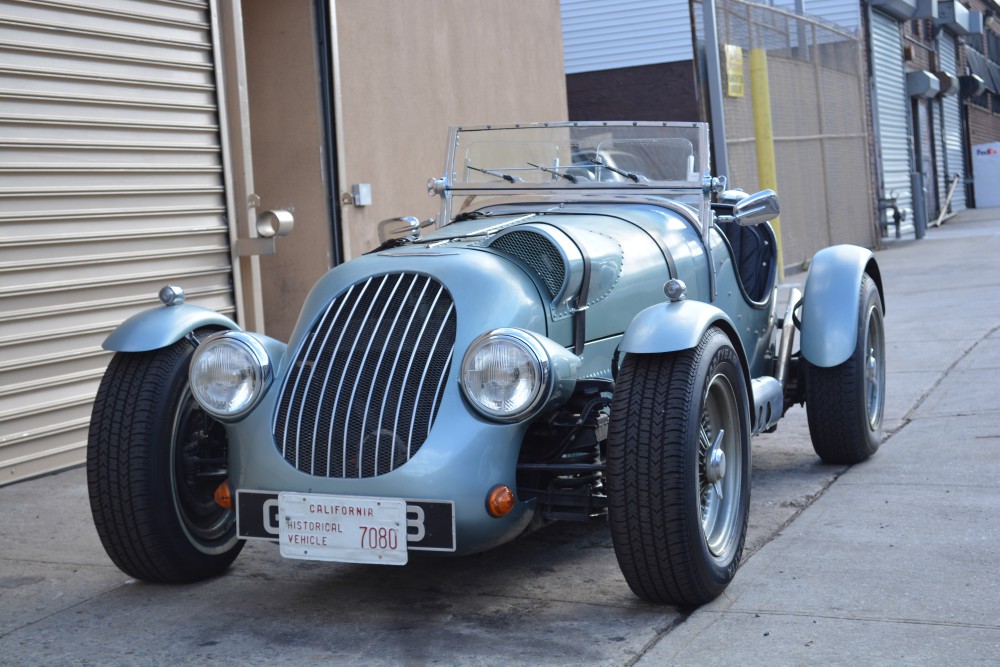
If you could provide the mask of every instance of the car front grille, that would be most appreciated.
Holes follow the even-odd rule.
[[[354,285],[333,300],[319,317],[297,352],[279,398],[273,429],[276,446],[285,460],[302,472],[318,476],[342,478],[376,477],[396,469],[415,455],[427,438],[441,402],[453,354],[456,325],[455,307],[448,289],[430,277],[413,273],[396,273],[371,278]]]

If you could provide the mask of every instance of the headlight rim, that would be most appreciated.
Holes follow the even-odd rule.
[[[459,384],[466,400],[477,413],[491,421],[502,423],[516,423],[525,421],[533,417],[546,403],[552,391],[553,381],[552,359],[545,347],[531,332],[514,328],[498,328],[486,332],[475,338],[468,346],[462,360],[459,376]],[[474,398],[465,382],[465,371],[472,355],[484,342],[496,338],[501,338],[511,340],[520,345],[533,356],[537,366],[538,382],[530,400],[516,412],[505,414],[496,412],[489,409]]]
[[[213,418],[219,421],[228,423],[239,421],[256,408],[273,381],[273,368],[267,350],[257,339],[243,331],[228,330],[215,333],[203,340],[194,351],[189,364],[188,380],[191,394],[200,407]],[[224,339],[237,343],[250,353],[250,357],[255,364],[253,368],[256,381],[250,397],[239,410],[232,412],[220,412],[202,401],[193,381],[192,372],[200,356],[213,345]]]

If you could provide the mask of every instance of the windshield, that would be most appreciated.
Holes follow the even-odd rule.
[[[707,169],[707,127],[698,123],[561,123],[557,124],[497,127],[456,128],[448,166],[448,188],[456,190],[521,189],[700,188],[703,174]]]

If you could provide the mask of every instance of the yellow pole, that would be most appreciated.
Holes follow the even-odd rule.
[[[777,192],[776,164],[775,159],[766,52],[763,48],[752,48],[750,55],[750,73],[758,170],[760,189],[771,189]],[[783,281],[785,277],[782,250],[780,219],[776,217],[771,223],[774,230],[777,242],[778,278]]]

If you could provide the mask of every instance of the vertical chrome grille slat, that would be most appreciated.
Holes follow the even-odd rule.
[[[389,381],[395,378],[396,370],[398,367],[402,350],[402,345],[397,350],[393,361],[393,365],[389,377]],[[416,309],[414,309],[408,320],[401,339],[405,342],[416,315]],[[380,407],[379,422],[382,425],[389,394],[387,390],[383,396],[383,400]],[[395,447],[391,447],[390,452],[390,468],[395,470]],[[422,301],[427,289],[429,282],[424,285],[418,298],[418,301]],[[377,450],[381,439],[381,429],[376,436],[376,448]]]
[[[344,380],[345,381],[352,369],[351,361],[352,361],[358,342],[362,336],[364,328],[363,325],[358,327],[356,331],[345,361],[341,367],[340,375],[337,384],[337,389],[335,393],[336,398],[333,406],[332,415],[336,415],[340,400],[343,395]],[[385,283],[385,279],[383,278],[369,304],[364,316],[360,319],[362,323],[366,322],[373,306]],[[343,472],[342,476],[346,477],[346,463],[347,457],[345,450],[342,466]],[[335,365],[336,361],[336,353],[331,358],[331,367]],[[332,435],[334,422],[331,420],[330,438]],[[366,293],[366,291],[362,291],[362,299]],[[356,306],[361,304],[360,299]],[[353,321],[353,309],[351,318]]]
[[[442,390],[444,381],[447,377],[447,372],[440,374],[434,395],[434,399],[431,411],[430,417],[424,437],[429,436],[430,430],[437,413],[442,397]],[[452,347],[444,363],[444,368],[450,368],[455,349]]]
[[[366,432],[372,397],[385,352],[385,345],[379,351],[379,355],[372,374],[372,380],[369,384],[367,395],[365,399],[361,429],[361,435]],[[401,283],[403,276],[399,275],[391,293],[385,303],[376,326],[376,332],[392,303],[393,298]],[[391,339],[391,333],[394,329],[402,311],[397,309],[385,337],[386,341]],[[369,341],[368,349],[366,349],[366,357],[375,339],[374,335]],[[375,459],[378,460],[378,439],[376,439],[375,450]],[[407,298],[412,288],[412,282],[406,294]],[[358,386],[355,382],[355,391]],[[352,390],[352,401],[354,395]],[[361,443],[363,449],[363,439]]]
[[[300,356],[301,363],[296,374],[295,381],[291,393],[291,397],[294,398],[298,388],[301,377],[306,365],[305,361],[308,359],[318,336],[319,331],[336,302],[332,301],[329,305],[320,319],[318,324],[310,334],[308,346],[304,346],[305,350],[305,354]],[[288,430],[288,426],[291,422],[291,419],[286,420],[282,441],[282,455],[287,458]],[[344,298],[348,299],[355,286],[351,286]],[[334,318],[339,316],[340,308]],[[314,369],[314,367],[310,369],[310,376]],[[343,308],[343,301],[340,307]],[[296,459],[299,457],[296,452]],[[324,336],[324,345],[326,340]],[[329,335],[329,327],[327,335]]]
[[[419,403],[421,394],[423,390],[429,368],[434,357],[434,353],[436,349],[442,333],[444,331],[448,316],[453,309],[453,304],[450,304],[444,318],[434,338],[430,351],[424,364],[424,368],[417,386],[417,390],[415,399],[415,403]],[[412,444],[413,430],[416,420],[411,420],[408,432],[407,442]]]
[[[318,428],[319,411],[317,411],[316,419],[314,422],[312,442],[312,454],[310,470],[310,474],[315,474],[315,453],[316,439],[315,435]],[[337,321],[354,287],[352,286],[341,302],[332,320],[333,324]],[[325,395],[329,371],[328,369],[320,390],[319,403],[321,404]],[[321,348],[325,347],[330,335],[335,330],[331,324],[326,330]],[[312,381],[315,371],[315,362],[307,382],[307,392],[312,388]],[[301,432],[301,420],[303,411],[300,407],[297,424],[297,442],[299,438],[298,434]],[[334,302],[330,302],[332,306]]]
[[[393,432],[398,434],[399,420],[404,400],[406,396],[404,392],[400,392],[396,407],[395,415],[393,423]],[[414,358],[412,354],[408,360],[406,370],[403,379],[403,385],[408,387],[408,382]],[[417,345],[423,339],[423,335],[429,321],[425,319],[417,336]],[[437,304],[438,299],[440,298],[443,287],[442,287],[435,296],[430,310],[433,311],[433,306]],[[412,456],[409,447],[410,442],[407,442],[407,460]]]
[[[377,383],[373,381],[369,389],[369,395],[366,401],[365,422],[361,431],[366,433],[367,418],[372,406],[372,399]],[[386,337],[386,341],[391,341],[400,317],[403,313],[402,308],[397,308],[396,315]],[[383,346],[373,376],[377,379],[383,363],[387,346]],[[411,281],[401,302],[405,303],[409,300],[417,281]],[[381,431],[380,427],[376,434],[375,451],[376,460],[378,461]],[[412,322],[415,312],[413,312],[407,322],[407,329]],[[387,393],[387,387],[383,387],[383,402],[384,397]],[[377,420],[377,424],[381,424],[381,411]],[[405,332],[400,338],[405,339]],[[400,350],[397,350],[397,359]],[[389,379],[391,380],[391,373]]]
[[[310,463],[311,474],[315,474],[315,449],[320,426],[320,418],[323,411],[318,409],[314,418],[312,441],[312,455],[313,459]],[[333,325],[337,322],[342,311],[356,285],[354,285],[345,295],[336,315],[333,319],[324,339],[323,347],[325,348],[330,335],[335,330]],[[318,405],[323,405],[329,384],[330,374],[334,367],[333,364],[329,364],[325,371],[318,399]],[[341,327],[337,340],[330,358],[335,358],[342,342],[346,327]],[[348,315],[348,320],[352,317],[359,301],[354,301],[351,311]],[[370,278],[360,289],[362,295],[370,283]],[[329,456],[327,456],[326,476],[329,476]],[[301,409],[304,410],[304,404]]]
[[[318,403],[319,407],[324,404],[326,390],[330,384],[330,376],[335,367],[334,362],[337,358],[344,335],[347,331],[347,326],[342,326],[337,341],[330,355],[330,361],[324,377],[321,397]],[[326,476],[332,476],[332,455],[333,422],[332,418],[327,426]],[[353,319],[353,315],[372,279],[368,279],[360,293],[358,300],[354,302],[348,320]],[[338,406],[340,395],[334,391],[334,402],[331,408],[331,415],[335,414]],[[319,432],[319,423],[321,419],[322,409],[316,409],[316,425],[314,438]]]
[[[298,406],[298,419],[296,433],[296,442],[300,443],[302,438],[301,431],[302,418],[306,409],[306,398],[313,392],[312,380],[315,374],[315,367],[319,361],[321,355],[317,353],[306,390],[303,394]],[[359,299],[355,300],[347,317],[349,321],[353,318],[354,313],[363,296],[369,287],[372,279],[370,277],[359,290]],[[331,355],[331,359],[335,358],[347,329],[346,327],[342,327],[337,338],[337,342]],[[338,316],[332,321],[320,350],[325,350],[329,334],[333,332],[333,323],[337,322],[342,308],[338,308]],[[329,382],[330,373],[334,366],[330,364],[327,368],[324,376],[323,389],[320,394],[325,393],[325,389]],[[295,465],[301,470],[300,459],[297,455]],[[310,474],[315,474],[314,467],[310,461]],[[345,297],[345,305],[350,295],[350,291]],[[321,411],[317,409],[317,419]],[[333,408],[336,409],[336,401]]]
[[[383,307],[366,346],[358,365],[363,368],[382,319],[385,309],[389,306],[388,301]],[[366,322],[370,320],[372,310],[375,306],[378,298],[389,277],[385,275],[363,318]],[[361,373],[356,373],[347,406],[347,414],[351,415],[358,383],[362,377]],[[344,366],[344,374],[345,378],[352,366],[350,362],[354,355],[354,348],[363,333],[363,328],[359,328],[357,336],[348,357],[348,364]],[[363,459],[363,427],[358,444],[358,457],[359,461]],[[347,450],[349,429],[344,429],[344,460],[347,461]],[[342,393],[339,386],[338,393]],[[391,300],[391,293],[389,299]]]
[[[362,280],[331,300],[298,349],[279,396],[272,427],[277,449],[286,461],[306,474],[330,477],[370,477],[389,473],[416,455],[429,434],[443,397],[454,353],[456,314],[451,294],[433,278],[415,273],[393,273]]]

